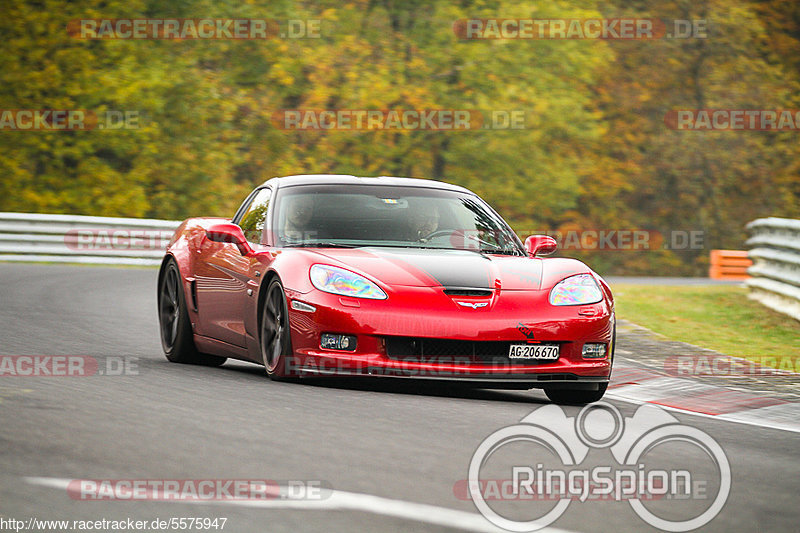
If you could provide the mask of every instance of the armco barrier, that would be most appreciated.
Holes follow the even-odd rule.
[[[180,222],[164,220],[42,214],[0,212],[0,261],[23,261],[134,265],[158,265],[163,257],[166,245]]]
[[[769,217],[749,222],[746,227],[752,236],[745,242],[750,249],[748,254],[755,264],[747,270],[752,277],[746,283],[750,290],[750,297],[771,308],[800,320],[800,220]]]
[[[749,278],[748,269],[754,263],[748,256],[748,251],[730,250],[711,250],[710,257],[709,278],[713,279],[724,280],[745,280]]]

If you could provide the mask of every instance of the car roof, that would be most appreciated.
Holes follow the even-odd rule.
[[[375,177],[361,177],[350,175],[324,174],[310,174],[308,175],[295,175],[273,178],[263,183],[277,186],[277,188],[300,185],[376,185],[425,188],[430,188],[472,193],[467,188],[439,181],[427,179],[383,176]]]

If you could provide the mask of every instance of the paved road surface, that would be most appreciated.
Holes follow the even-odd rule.
[[[0,264],[0,355],[86,355],[97,359],[101,369],[114,368],[121,361],[134,365],[126,376],[98,375],[87,377],[0,377],[0,520],[33,518],[81,520],[227,517],[225,531],[450,531],[491,529],[470,500],[457,497],[453,486],[465,479],[473,452],[486,436],[549,404],[542,393],[493,391],[460,392],[406,382],[303,384],[269,382],[260,367],[234,361],[216,369],[169,364],[161,353],[155,313],[155,269]],[[796,498],[800,490],[800,439],[797,432],[672,410],[679,423],[707,432],[723,448],[731,467],[731,493],[722,511],[703,531],[796,531],[800,516]],[[74,479],[223,479],[318,480],[335,491],[324,501],[283,500],[199,503],[135,501],[85,501],[71,497],[65,487]],[[553,527],[571,531],[653,531],[625,502],[573,502]],[[706,475],[713,487],[714,470],[704,453],[663,445],[650,451],[650,461]],[[493,467],[553,461],[531,444],[503,449]],[[682,519],[686,506],[710,504],[661,500],[646,505],[671,520]],[[518,519],[535,518],[531,502],[501,502],[496,509]],[[624,416],[631,416],[642,403],[635,394],[607,397]],[[585,467],[613,464],[607,449],[593,449],[581,464]],[[617,346],[635,360],[635,345],[624,331]],[[640,367],[640,387],[644,387],[649,369]],[[637,381],[621,371],[630,384],[618,383],[627,391]],[[579,407],[564,407],[568,416],[578,415]],[[634,364],[621,356],[619,365]],[[604,427],[600,416],[595,427]]]

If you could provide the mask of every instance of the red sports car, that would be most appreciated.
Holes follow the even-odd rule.
[[[218,365],[231,358],[261,363],[273,379],[330,376],[382,376],[461,381],[478,387],[543,388],[550,399],[560,403],[584,403],[599,400],[606,390],[613,362],[615,326],[612,292],[602,278],[577,259],[540,257],[555,252],[556,242],[549,236],[533,235],[523,244],[504,220],[477,195],[461,187],[430,180],[388,177],[370,178],[334,175],[310,175],[273,178],[251,192],[232,219],[192,218],[182,223],[170,241],[158,278],[158,304],[162,344],[167,358],[173,362]]]

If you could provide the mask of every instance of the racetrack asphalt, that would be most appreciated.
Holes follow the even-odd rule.
[[[156,315],[156,269],[116,268],[0,263],[0,356],[33,355],[89,356],[104,370],[129,367],[120,375],[95,375],[84,377],[32,377],[0,376],[0,527],[8,519],[110,520],[185,517],[227,518],[223,531],[452,531],[493,529],[470,500],[458,496],[458,482],[466,479],[472,455],[486,437],[550,403],[540,391],[467,391],[410,381],[380,381],[289,383],[271,382],[259,366],[231,360],[219,369],[168,363],[161,352]],[[800,433],[673,409],[668,412],[682,426],[702,431],[719,444],[731,467],[730,495],[718,515],[701,528],[705,531],[796,531],[800,520]],[[88,501],[73,498],[64,487],[72,480],[180,480],[233,479],[320,482],[335,492],[323,501],[228,502]],[[627,501],[573,501],[552,527],[569,531],[657,531],[637,515]],[[714,478],[705,454],[662,445],[650,451],[650,461]],[[653,360],[637,361],[637,335],[624,329],[618,336],[619,364],[650,373]],[[664,499],[650,503],[653,512],[673,520],[683,519],[688,505]],[[605,400],[628,418],[644,403],[636,395],[608,395]],[[531,447],[509,448],[499,462],[535,465]],[[497,504],[503,513],[522,519],[534,518],[528,501]],[[614,463],[607,449],[592,449],[580,465],[589,468]],[[579,407],[562,407],[567,416],[578,416]]]

